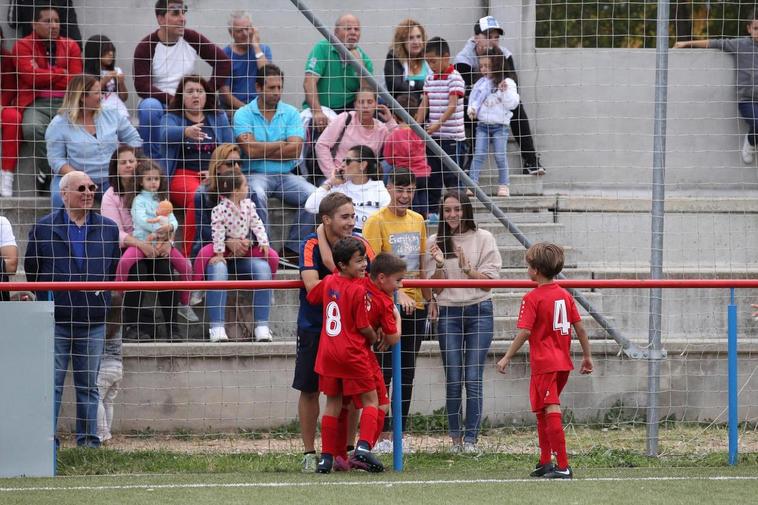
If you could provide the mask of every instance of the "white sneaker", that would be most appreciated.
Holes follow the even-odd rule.
[[[743,144],[741,152],[742,159],[745,164],[749,164],[753,163],[754,159],[754,155],[755,147],[750,144],[749,140],[749,136],[750,135],[746,134]]]
[[[190,306],[195,306],[201,304],[203,300],[203,294],[205,294],[201,291],[193,291],[191,294],[189,302]]]
[[[190,323],[194,323],[200,320],[191,307],[183,305],[178,308],[177,312],[179,316],[183,318]]]
[[[393,444],[392,440],[388,439],[383,439],[385,440],[378,441],[374,447],[373,446],[372,451],[376,454],[389,454],[393,452]]]
[[[1,170],[0,173],[0,197],[13,197],[13,189],[14,173],[10,171]]]
[[[497,196],[500,197],[509,197],[510,195],[509,186],[507,185],[500,185],[497,192]]]
[[[315,473],[318,461],[316,454],[312,453],[304,454],[302,462],[302,473]]]
[[[211,342],[221,342],[228,341],[228,337],[225,331],[225,327],[212,327],[209,331],[209,337]]]
[[[478,454],[481,452],[480,451],[476,444],[471,442],[464,442],[462,449],[463,454]]]
[[[262,326],[256,326],[254,330],[254,342],[271,342],[273,339],[269,327],[261,325]]]

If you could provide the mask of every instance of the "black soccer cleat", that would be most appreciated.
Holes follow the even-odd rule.
[[[354,468],[364,470],[371,473],[379,473],[384,471],[384,466],[374,454],[366,448],[358,446],[355,450],[350,459],[351,466]]]
[[[530,474],[530,477],[538,478],[545,477],[546,474],[551,472],[555,469],[553,463],[549,463],[543,464],[538,463],[535,468]]]
[[[333,465],[333,459],[331,455],[326,455],[322,454],[317,464],[315,472],[322,474],[327,474],[331,472]]]
[[[568,466],[564,469],[558,468],[560,467],[555,466],[552,470],[544,475],[544,478],[549,479],[573,479],[573,474],[572,470],[570,466]]]

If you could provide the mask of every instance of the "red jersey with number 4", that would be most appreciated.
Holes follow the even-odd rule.
[[[539,286],[525,295],[522,301],[517,326],[520,329],[530,330],[529,343],[531,374],[540,374],[561,371],[570,371],[574,368],[570,352],[570,345],[572,329],[571,325],[581,320],[573,298],[569,292],[555,283],[550,283]]]
[[[365,287],[359,279],[350,279],[337,274],[331,274],[326,277],[308,293],[307,299],[310,304],[323,304],[323,323],[316,360],[315,370],[318,374],[336,378],[353,379],[371,377],[372,370],[368,344],[365,338],[357,329],[370,327],[366,302]]]

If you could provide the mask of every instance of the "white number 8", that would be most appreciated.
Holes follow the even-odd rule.
[[[335,337],[341,333],[341,317],[339,307],[335,301],[330,301],[326,308],[326,313],[325,330],[328,336]]]
[[[570,331],[570,323],[568,319],[565,300],[562,299],[554,301],[553,331],[559,330],[564,335],[568,335]]]

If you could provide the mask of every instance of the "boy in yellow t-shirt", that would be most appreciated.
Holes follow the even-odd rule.
[[[423,217],[410,209],[416,186],[415,175],[406,168],[394,168],[389,177],[388,190],[391,198],[388,206],[383,208],[368,218],[363,227],[363,236],[368,241],[375,253],[386,252],[392,253],[404,260],[407,265],[406,278],[426,278],[424,270],[426,243],[426,224]],[[405,288],[398,291],[398,302],[402,319],[401,339],[402,385],[402,428],[405,432],[412,394],[416,358],[424,336],[427,315],[426,304],[431,298],[431,289]],[[377,353],[387,387],[391,385],[392,371],[391,352]],[[385,420],[384,435],[375,449],[376,452],[390,452],[392,443],[385,437],[391,426],[391,420],[388,416]]]

